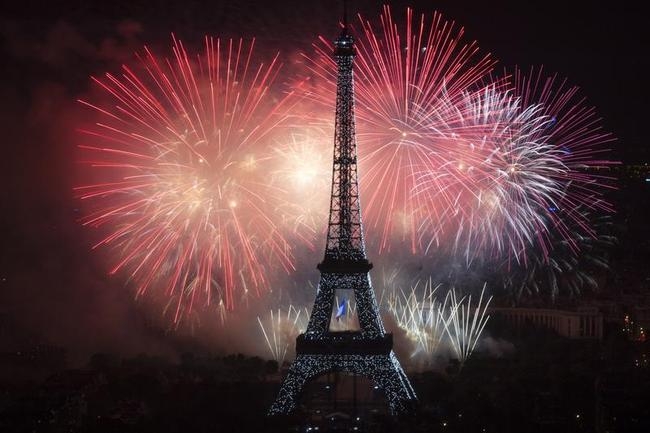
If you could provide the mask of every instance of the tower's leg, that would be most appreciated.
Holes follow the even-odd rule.
[[[307,381],[311,380],[321,374],[332,371],[341,371],[367,377],[384,390],[391,414],[398,414],[410,411],[417,401],[415,393],[392,350],[389,355],[331,355],[299,354],[290,369],[287,376],[284,380],[278,396],[269,411],[269,415],[289,414],[295,410],[302,390]]]
[[[382,368],[376,372],[380,375],[374,380],[378,383],[383,383],[390,409],[392,414],[399,414],[411,411],[418,400],[412,387],[392,350],[389,355],[383,357],[380,363]]]
[[[269,410],[269,415],[274,415],[289,414],[295,410],[302,390],[306,382],[324,372],[331,371],[322,360],[323,356],[317,355],[298,355],[290,368],[287,376],[284,380],[277,398]]]
[[[380,318],[379,309],[371,286],[370,277],[367,272],[363,274],[354,274],[353,279],[353,286],[357,308],[357,314],[362,332],[365,337],[373,338],[385,334],[384,328]]]
[[[317,291],[316,298],[310,317],[307,329],[305,334],[313,338],[324,334],[329,331],[335,292],[335,286],[334,281],[325,277],[324,275],[321,275]]]

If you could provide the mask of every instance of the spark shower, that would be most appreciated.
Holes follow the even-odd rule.
[[[199,309],[238,311],[244,297],[264,303],[271,284],[290,277],[297,267],[314,265],[313,257],[297,256],[296,251],[321,250],[329,194],[335,76],[328,38],[314,38],[313,51],[301,53],[303,61],[290,65],[282,64],[286,53],[264,56],[254,40],[207,38],[198,52],[173,35],[171,54],[158,54],[146,47],[120,71],[93,78],[94,96],[80,102],[94,115],[94,124],[80,126],[81,162],[89,167],[75,193],[84,202],[82,224],[95,228],[101,237],[95,246],[111,252],[110,274],[120,274],[137,295],[159,298],[170,321],[179,323]],[[482,260],[526,264],[531,247],[544,259],[554,247],[550,240],[559,236],[571,243],[576,226],[585,237],[596,235],[584,211],[606,214],[612,210],[600,191],[611,184],[594,169],[611,166],[607,145],[614,138],[602,130],[599,117],[574,88],[554,75],[546,76],[542,69],[496,75],[496,60],[480,50],[477,43],[465,40],[463,29],[436,13],[415,14],[410,8],[398,17],[386,5],[377,19],[359,16],[351,26],[358,48],[355,81],[361,184],[369,247],[381,255],[417,255],[425,258],[436,251],[463,260],[467,266]],[[572,243],[573,254],[580,254],[579,245]],[[274,349],[281,358],[282,346]]]

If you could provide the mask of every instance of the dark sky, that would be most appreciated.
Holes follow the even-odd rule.
[[[102,350],[173,352],[171,337],[148,323],[121,284],[105,276],[102,255],[88,252],[92,240],[76,221],[78,204],[72,197],[75,170],[73,137],[80,110],[73,100],[89,90],[89,75],[116,69],[145,44],[166,49],[171,31],[188,41],[200,42],[203,35],[228,36],[257,36],[261,48],[289,53],[307,47],[319,33],[334,38],[340,9],[338,1],[211,1],[113,0],[101,2],[64,0],[48,2],[27,0],[4,2],[0,14],[0,87],[2,152],[0,171],[4,179],[2,191],[0,274],[0,347],[20,347],[37,342],[48,342],[69,347],[74,354]],[[500,60],[501,67],[542,65],[582,88],[589,102],[597,107],[607,129],[618,137],[617,153],[624,162],[643,162],[650,159],[642,131],[648,98],[647,16],[641,12],[641,2],[604,2],[543,1],[442,1],[392,2],[398,12],[408,4],[425,13],[436,8],[465,28],[468,39],[477,39],[481,48]],[[381,1],[351,1],[350,11],[361,11],[367,18],[379,16]]]

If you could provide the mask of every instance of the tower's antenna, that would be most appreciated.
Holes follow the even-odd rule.
[[[347,3],[347,0],[343,0],[343,21],[344,29],[347,29],[348,23]]]

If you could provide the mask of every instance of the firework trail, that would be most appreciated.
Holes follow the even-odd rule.
[[[472,302],[471,295],[464,297],[459,300],[454,289],[450,290],[447,295],[444,304],[449,300],[449,306],[446,320],[443,320],[443,324],[454,352],[460,363],[461,367],[471,355],[480,339],[483,330],[490,316],[485,314],[492,298],[491,297],[483,304],[485,285],[481,291],[480,297],[476,307],[472,307]],[[440,312],[444,312],[444,308],[441,308]]]
[[[449,347],[462,365],[471,355],[481,337],[482,332],[489,318],[486,313],[491,297],[484,303],[485,283],[482,288],[478,304],[473,307],[471,295],[459,299],[454,288],[449,290],[441,302],[438,298],[437,292],[441,284],[434,285],[431,278],[423,285],[419,280],[409,291],[397,290],[388,296],[385,307],[394,320],[398,327],[406,332],[406,336],[415,347],[410,356],[426,364],[432,363],[436,354],[441,347]]]
[[[495,63],[489,56],[479,56],[476,43],[462,43],[464,30],[443,19],[439,13],[434,13],[429,19],[423,15],[416,17],[411,9],[406,9],[406,26],[400,26],[394,21],[389,7],[385,6],[380,17],[380,28],[376,30],[370,22],[359,16],[358,28],[352,28],[358,53],[355,60],[356,112],[356,127],[359,149],[362,195],[364,199],[364,222],[371,227],[371,232],[379,231],[378,251],[389,250],[391,241],[406,240],[412,253],[421,248],[417,243],[417,229],[424,212],[431,212],[433,208],[422,203],[430,199],[423,194],[412,195],[417,180],[416,172],[428,169],[434,170],[437,161],[432,160],[431,154],[435,149],[435,138],[440,136],[439,128],[448,124],[448,120],[441,117],[449,99],[454,100],[468,88],[484,79]],[[313,82],[311,87],[303,84],[300,91],[317,107],[315,117],[326,118],[322,122],[328,125],[328,115],[333,112],[333,96],[336,81],[331,44],[322,37],[315,45],[315,53],[304,58]]]
[[[86,143],[81,146],[85,163],[91,166],[89,184],[76,188],[76,192],[89,205],[90,213],[82,219],[85,225],[104,228],[108,234],[96,246],[112,247],[118,256],[111,272],[125,271],[136,287],[137,297],[149,292],[168,300],[167,310],[176,324],[196,307],[219,305],[230,311],[237,303],[237,291],[258,293],[268,285],[267,271],[270,264],[289,271],[293,265],[289,246],[278,226],[277,210],[285,200],[283,193],[269,182],[263,166],[268,156],[262,151],[270,141],[269,135],[282,121],[288,97],[277,98],[270,89],[280,68],[276,55],[268,64],[258,63],[254,51],[254,42],[206,38],[204,52],[195,55],[188,53],[181,42],[173,37],[173,58],[161,59],[145,47],[136,68],[125,66],[119,75],[108,74],[94,80],[102,93],[102,102],[79,101],[95,112],[99,119],[95,125],[83,131]]]
[[[287,310],[286,314],[279,309],[275,312],[271,309],[268,320],[264,321],[258,316],[257,319],[258,323],[271,357],[281,365],[287,357],[288,350],[295,344],[295,340],[298,335],[306,330],[307,325],[309,318],[309,311],[306,309],[300,309],[290,305]]]
[[[442,312],[447,305],[441,305],[436,296],[439,285],[433,285],[431,278],[425,283],[421,295],[419,288],[420,282],[416,283],[408,293],[401,290],[394,292],[387,301],[387,308],[393,317],[397,325],[406,332],[406,337],[415,344],[415,349],[411,355],[412,358],[418,357],[429,363],[432,359],[444,338],[444,316]]]

